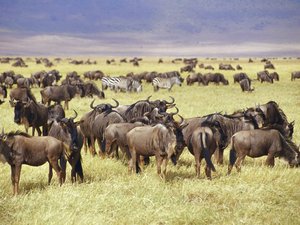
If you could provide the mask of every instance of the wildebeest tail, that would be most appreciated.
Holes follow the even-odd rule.
[[[64,148],[63,152],[60,157],[59,163],[63,173],[63,182],[65,181],[66,177],[66,169],[67,161],[67,157],[66,153],[68,150],[67,151],[68,146],[63,143],[63,150]]]
[[[211,160],[211,156],[208,148],[207,147],[207,135],[204,131],[204,133],[200,133],[200,139],[201,147],[203,150],[203,154],[207,165],[211,170],[215,172],[216,170]]]
[[[234,135],[231,140],[231,145],[232,145],[229,156],[229,162],[231,166],[233,166],[236,160],[236,152],[234,148]]]

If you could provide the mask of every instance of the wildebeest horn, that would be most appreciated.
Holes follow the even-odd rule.
[[[181,115],[178,114],[178,118],[179,116],[181,120],[177,123],[180,125],[183,123],[184,119]]]
[[[90,108],[95,109],[95,106],[94,108],[93,104],[95,100],[94,98],[90,105]]]
[[[167,104],[172,104],[176,101],[175,100],[172,96],[168,96],[172,99],[172,102],[168,102],[166,101]]]
[[[179,110],[175,105],[176,111],[177,112],[172,113],[170,113],[168,114],[172,116],[178,114]]]
[[[77,114],[76,110],[73,109],[74,113],[75,111],[75,116],[74,117],[70,117],[71,120],[73,120],[78,116],[78,112]]]
[[[113,97],[114,102],[115,100],[116,106],[112,106],[112,108],[115,108],[119,106],[119,102],[115,99]]]
[[[149,101],[152,96],[153,95],[151,95],[147,97],[146,101]]]

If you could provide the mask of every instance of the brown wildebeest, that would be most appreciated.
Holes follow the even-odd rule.
[[[246,156],[254,158],[263,156],[267,154],[266,165],[273,167],[275,157],[279,157],[283,158],[288,161],[290,166],[298,166],[300,163],[300,157],[299,148],[290,140],[282,136],[279,131],[273,129],[269,130],[258,129],[254,130],[240,131],[234,134],[231,140],[232,147],[230,151],[230,163],[228,167],[228,174],[230,174],[232,169],[235,164],[238,172],[242,171],[241,170],[241,164]]]
[[[138,172],[138,167],[140,156],[148,157],[151,156],[155,156],[157,165],[157,172],[162,179],[166,179],[166,169],[168,161],[171,158],[172,161],[177,160],[175,158],[176,137],[172,130],[168,128],[161,124],[158,124],[154,126],[146,126],[133,128],[132,130],[127,133],[127,141],[129,149],[131,155],[131,159],[129,163],[129,170],[134,171],[134,167],[136,168],[135,171]],[[163,170],[161,175],[161,166],[163,166]]]
[[[30,136],[25,133],[17,131],[18,132],[11,132],[7,134],[2,133],[0,136],[0,159],[5,162],[7,162],[11,167],[11,177],[13,188],[13,194],[17,195],[19,191],[19,183],[22,164],[33,166],[40,166],[49,161],[49,167],[48,184],[50,184],[53,175],[52,168],[54,169],[58,176],[60,185],[65,181],[65,171],[66,163],[65,154],[68,150],[66,146],[60,141],[55,138],[49,136],[45,137],[38,137]],[[60,165],[58,164],[58,160],[60,160]]]
[[[298,79],[300,78],[300,71],[295,71],[291,73],[291,81],[295,81],[293,80]]]

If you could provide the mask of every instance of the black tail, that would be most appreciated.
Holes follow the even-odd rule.
[[[234,137],[232,137],[231,144],[232,146],[230,151],[229,160],[231,166],[233,166],[235,164],[236,160],[236,152],[234,148]]]
[[[102,152],[105,153],[106,151],[105,146],[106,148],[106,139],[103,139],[101,142],[101,147],[100,147]]]
[[[201,133],[200,135],[200,139],[201,147],[203,150],[203,154],[207,165],[211,170],[215,172],[216,170],[211,160],[211,155],[209,149],[208,149],[206,144],[207,142],[207,137],[206,133]]]
[[[66,176],[66,169],[67,161],[65,157],[65,154],[62,154],[60,158],[60,159],[59,163],[62,170],[63,176],[63,182],[65,182]]]

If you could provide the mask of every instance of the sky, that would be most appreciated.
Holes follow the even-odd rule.
[[[225,56],[234,57],[263,56],[300,56],[300,0],[232,0],[228,1],[220,0],[62,0],[0,0],[0,55],[66,56],[82,55],[97,56],[178,56],[221,57]]]

